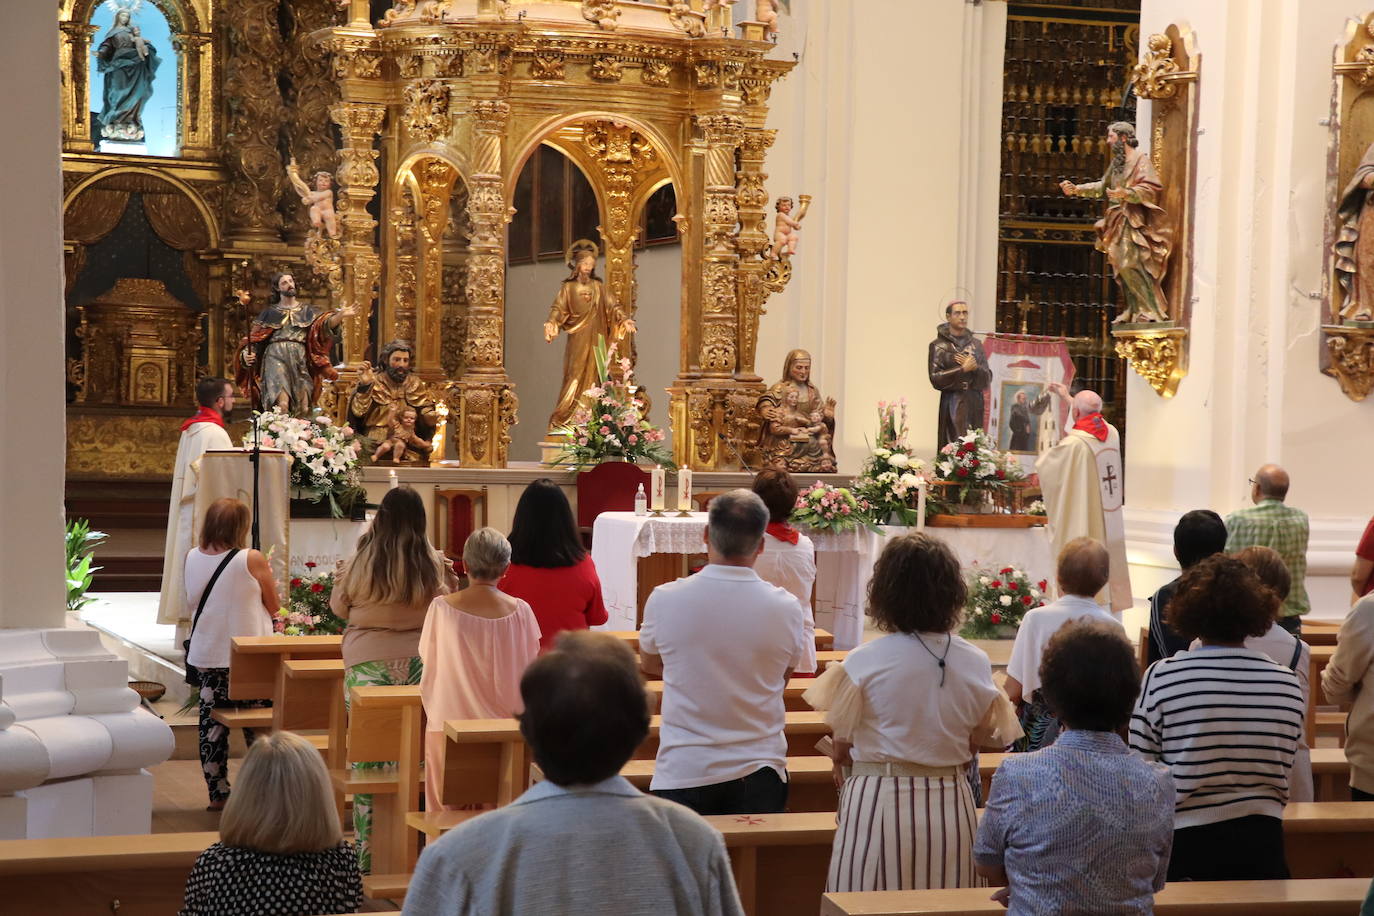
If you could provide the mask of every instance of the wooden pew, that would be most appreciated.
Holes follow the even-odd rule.
[[[324,754],[327,766],[331,768],[342,768],[346,728],[346,714],[343,689],[344,679],[344,666],[341,659],[283,659],[278,667],[278,679],[273,706],[267,710],[272,716],[271,729],[300,732]]]
[[[1321,675],[1335,651],[1335,645],[1325,646],[1312,645],[1310,655],[1309,680],[1309,700],[1307,712],[1306,733],[1308,747],[1315,747],[1317,736],[1335,736],[1343,746],[1344,740],[1345,712],[1318,712],[1317,707],[1330,705],[1321,686]]]
[[[1344,748],[1311,748],[1311,756],[1314,781],[1314,797],[1317,802],[1340,802],[1349,801],[1349,765]],[[979,767],[983,790],[983,799],[987,798],[993,773],[1010,754],[982,753],[979,758]]]
[[[446,746],[440,797],[446,806],[483,803],[503,804],[522,793],[528,785],[528,753],[515,719],[496,720],[454,720],[445,722]],[[785,732],[787,736],[789,757],[817,756],[814,744],[830,732],[822,713],[811,711],[791,711],[786,714]],[[649,735],[636,751],[633,760],[651,761],[657,752],[661,716],[652,716]]]
[[[1154,912],[1160,916],[1350,916],[1358,910],[1370,883],[1364,878],[1321,880],[1210,882],[1181,882],[1169,884],[1155,897]],[[988,887],[925,891],[893,891],[827,894],[822,899],[821,916],[974,916],[1005,913],[1006,909],[991,899]]]
[[[164,916],[177,911],[183,901],[186,880],[198,855],[219,839],[218,832],[199,832],[50,839],[0,841],[0,909],[7,913],[70,916],[118,911],[121,916]]]
[[[837,808],[838,794],[833,782],[833,766],[830,758],[816,754],[811,756],[787,757],[786,762],[788,773],[788,801],[787,808],[789,812],[829,812],[833,815]],[[654,760],[631,760],[619,774],[641,790],[647,792],[654,772]]]
[[[372,686],[352,688],[345,768],[355,762],[397,761],[396,768],[356,773],[349,767],[331,772],[336,792],[373,795],[372,874],[364,879],[364,892],[370,896],[395,875],[413,872],[418,852],[418,837],[406,827],[406,815],[419,808],[423,746],[423,715],[418,686]]]
[[[809,677],[794,677],[788,681],[784,689],[784,700],[785,708],[789,711],[807,711],[812,709],[802,698],[802,694],[816,683],[816,679]],[[646,686],[649,696],[651,712],[658,713],[661,708],[664,686],[662,681],[647,681]]]
[[[231,642],[228,697],[235,700],[275,699],[280,679],[279,667],[283,661],[290,659],[340,659],[342,636],[291,636],[275,635],[262,637],[235,637]],[[232,728],[273,728],[273,717],[271,709],[223,709],[213,713],[216,720]]]
[[[815,628],[815,643],[818,651],[833,651],[834,638],[832,633],[822,628]],[[605,631],[610,635],[617,637],[625,641],[633,651],[638,652],[638,631]]]

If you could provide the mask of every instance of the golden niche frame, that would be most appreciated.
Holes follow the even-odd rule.
[[[519,406],[504,364],[506,231],[516,181],[527,158],[544,142],[562,151],[585,172],[597,196],[607,284],[632,315],[636,309],[632,251],[641,210],[653,191],[670,181],[676,191],[682,254],[679,370],[669,393],[676,460],[696,469],[734,468],[739,461],[728,443],[749,443],[756,429],[752,406],[765,387],[754,366],[759,319],[769,294],[782,290],[790,266],[768,258],[763,161],[776,133],[765,128],[769,91],[795,64],[765,59],[772,47],[761,23],[742,23],[735,38],[727,8],[703,12],[701,0],[660,5],[619,0],[559,0],[530,5],[519,0],[402,0],[375,26],[367,21],[367,0],[350,0],[348,24],[318,33],[332,58],[342,98],[331,114],[343,132],[339,171],[341,225],[339,305],[356,304],[361,314],[344,324],[346,369],[334,391],[346,391],[364,354],[372,299],[381,281],[378,338],[412,337],[415,372],[436,387],[445,387],[459,460],[468,467],[503,467]],[[386,224],[375,247],[375,222],[365,208],[380,191]],[[375,162],[384,150],[386,175]]]
[[[1132,81],[1138,97],[1151,100],[1150,159],[1165,189],[1161,206],[1168,218],[1172,248],[1162,285],[1171,309],[1171,320],[1154,327],[1143,325],[1112,329],[1116,351],[1161,397],[1172,398],[1188,368],[1188,341],[1192,318],[1193,215],[1196,179],[1196,134],[1198,122],[1198,84],[1201,61],[1192,29],[1175,23],[1146,40],[1146,53],[1133,72]]]
[[[1341,228],[1338,212],[1341,192],[1356,170],[1367,148],[1374,143],[1374,11],[1358,19],[1349,19],[1342,39],[1336,45],[1333,56],[1333,87],[1328,154],[1327,197],[1328,202],[1324,238],[1326,258],[1322,292],[1322,346],[1319,357],[1320,371],[1335,378],[1346,396],[1357,402],[1365,399],[1374,388],[1374,322],[1342,322],[1341,313],[1347,304],[1345,291],[1337,279],[1334,246]]]

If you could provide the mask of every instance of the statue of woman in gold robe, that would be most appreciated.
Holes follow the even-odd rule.
[[[584,392],[598,382],[594,349],[599,336],[604,336],[612,345],[637,329],[635,322],[610,295],[605,284],[594,272],[599,249],[593,242],[584,239],[576,241],[569,250],[567,260],[571,274],[562,284],[544,327],[545,342],[552,342],[561,330],[568,333],[560,397],[548,423],[550,432],[567,424]]]

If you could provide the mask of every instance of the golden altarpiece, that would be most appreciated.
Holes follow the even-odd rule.
[[[754,368],[759,322],[769,295],[788,283],[790,264],[769,254],[764,163],[775,132],[765,128],[770,88],[794,63],[767,59],[773,45],[761,23],[730,24],[731,6],[707,10],[703,1],[551,0],[401,0],[388,9],[357,0],[341,8],[331,0],[151,0],[173,28],[181,111],[177,160],[106,155],[92,139],[86,108],[93,0],[65,0],[59,13],[68,78],[65,98],[68,267],[73,274],[94,232],[76,234],[110,183],[135,181],[185,197],[179,216],[199,229],[189,250],[206,306],[200,362],[205,371],[222,373],[273,269],[294,269],[306,300],[358,310],[343,324],[341,377],[324,397],[326,408],[340,413],[358,368],[380,343],[399,337],[414,342],[413,370],[449,403],[449,439],[463,467],[504,467],[519,400],[505,368],[505,331],[506,226],[520,169],[542,143],[561,151],[585,174],[596,195],[607,288],[632,315],[637,307],[633,252],[646,200],[666,183],[674,188],[682,261],[678,328],[680,361],[667,401],[678,462],[700,469],[732,468],[758,437],[753,405],[766,387]],[[307,175],[320,168],[336,174],[339,239],[308,244],[306,219],[286,180],[283,147]],[[174,438],[146,459],[169,468]],[[74,380],[89,372],[84,354],[71,369]],[[239,288],[255,291],[251,304],[233,298]]]

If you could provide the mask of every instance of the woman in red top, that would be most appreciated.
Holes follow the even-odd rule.
[[[550,479],[542,478],[529,484],[518,502],[508,540],[512,548],[511,564],[500,584],[501,590],[510,595],[525,600],[532,608],[541,630],[540,652],[548,651],[560,631],[582,629],[606,623],[608,615],[603,603],[599,578],[592,560],[582,544],[570,505],[562,490]]]

